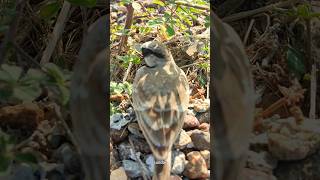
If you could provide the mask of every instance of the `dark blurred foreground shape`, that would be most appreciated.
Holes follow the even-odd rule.
[[[71,110],[73,126],[73,130],[80,153],[83,167],[85,172],[85,180],[99,180],[106,179],[107,175],[108,152],[107,137],[107,104],[106,100],[107,94],[107,76],[106,72],[107,52],[107,16],[103,16],[90,26],[82,44],[79,54],[79,60],[75,66],[71,87]]]
[[[252,77],[249,68],[249,62],[245,53],[242,42],[236,32],[228,25],[222,22],[213,12],[211,15],[211,31],[213,47],[212,53],[213,55],[213,105],[214,143],[213,147],[214,153],[213,159],[215,168],[212,174],[215,180],[232,180],[247,179],[240,174],[245,165],[246,151],[248,148],[249,138],[253,121],[254,109],[254,105],[253,96],[254,90]]]

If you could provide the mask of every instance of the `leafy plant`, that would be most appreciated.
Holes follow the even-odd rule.
[[[295,17],[301,20],[305,20],[313,18],[319,18],[320,20],[320,13],[316,12],[312,12],[311,7],[309,3],[305,3],[305,4],[298,5],[298,6],[292,9],[287,12],[287,15],[294,17]]]
[[[70,93],[68,85],[68,83],[70,80],[70,74],[66,72],[64,72],[56,65],[52,63],[47,63],[44,67],[46,71],[47,75],[47,78],[44,84],[49,86],[48,87],[60,98],[58,98],[60,102],[64,105],[66,105],[68,102],[70,97]]]
[[[295,75],[296,77],[300,79],[305,73],[305,67],[303,61],[304,60],[303,57],[302,53],[301,53],[297,50],[291,47],[289,47],[287,51],[287,63],[289,71]]]
[[[126,94],[131,95],[132,93],[132,84],[131,84],[127,82],[121,83],[117,83],[112,81],[110,84],[110,88],[111,94],[117,94],[128,93]]]
[[[0,173],[3,173],[7,171],[12,161],[23,163],[33,164],[37,163],[37,159],[36,158],[33,154],[29,153],[22,153],[14,151],[13,152],[13,148],[16,143],[13,138],[6,134],[0,130]]]
[[[70,74],[62,72],[59,67],[52,63],[47,63],[49,64],[44,65],[44,72],[36,69],[30,69],[24,74],[21,72],[23,71],[21,67],[5,64],[2,65],[0,69],[0,98],[4,100],[15,101],[31,101],[38,97],[41,94],[42,90],[41,86],[44,85],[49,87],[53,93],[57,95],[59,101],[65,106],[69,100],[70,94],[68,86],[68,82],[70,78]]]
[[[25,75],[25,76],[21,78],[22,68],[20,67],[4,64],[1,66],[0,73],[0,95],[1,99],[5,99],[7,100],[11,99],[15,99],[23,101],[31,101],[40,95],[41,92],[40,83],[44,78],[43,74],[40,72],[34,69],[30,69]]]
[[[122,61],[123,64],[122,65],[126,68],[128,67],[130,62],[132,62],[134,64],[140,64],[141,60],[140,59],[137,55],[133,54],[127,54],[129,55],[119,56],[118,55],[118,59],[121,61]]]

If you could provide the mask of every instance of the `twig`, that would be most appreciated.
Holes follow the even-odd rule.
[[[124,83],[126,81],[131,69],[133,65],[133,64],[134,63],[130,62],[128,67],[123,78],[122,82]]]
[[[132,4],[127,4],[126,6],[127,10],[127,14],[125,24],[124,30],[129,30],[131,27],[133,21],[133,17],[134,7],[133,9]],[[121,52],[123,47],[127,44],[128,36],[129,35],[125,34],[121,36],[121,38],[118,51],[119,55]]]
[[[75,147],[78,147],[76,148],[79,154],[80,151],[79,145],[78,143],[74,136],[69,127],[65,121],[66,120],[62,117],[61,110],[60,112],[59,108],[57,104],[54,104],[54,107],[55,113],[59,121],[61,122],[67,133],[70,138],[71,141]]]
[[[4,38],[0,46],[0,65],[5,62],[5,57],[7,45],[9,42],[13,41],[15,35],[16,29],[18,25],[20,16],[21,16],[22,12],[27,1],[21,0],[20,0],[16,2],[16,9],[18,13],[14,16],[10,26],[6,33],[5,34]]]
[[[285,1],[273,4],[263,7],[256,9],[243,12],[242,12],[228,16],[224,18],[223,17],[223,21],[227,22],[231,22],[235,21],[252,16],[258,14],[266,12],[273,10],[277,8],[286,7],[292,5],[301,1],[302,0],[288,0],[286,1]]]
[[[245,46],[247,43],[247,41],[250,33],[255,22],[255,19],[251,19],[249,26],[244,38],[243,43]]]
[[[42,69],[42,66],[28,54],[15,42],[12,42],[13,47],[16,49],[19,54],[20,54],[26,59],[30,62],[34,64]]]
[[[41,59],[40,64],[45,64],[49,62],[56,45],[62,34],[66,23],[68,19],[69,12],[71,7],[71,5],[68,1],[64,1],[63,6],[60,12],[55,25],[52,33],[50,37],[49,38],[48,43],[45,50],[44,51]]]
[[[186,6],[194,8],[199,9],[210,11],[210,7],[197,5],[194,5],[190,3],[180,2],[182,1],[176,1],[178,2],[173,2],[178,5]]]
[[[317,87],[317,72],[316,74],[317,69],[315,64],[312,65],[311,76],[311,83],[310,92],[311,90],[310,95],[310,105],[309,118],[311,119],[315,119],[316,117],[316,103]]]

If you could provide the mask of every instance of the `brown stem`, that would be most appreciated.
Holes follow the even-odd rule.
[[[40,64],[45,64],[49,62],[53,53],[57,43],[60,38],[61,38],[64,28],[69,16],[68,17],[70,11],[71,5],[68,1],[64,1],[63,6],[60,12],[55,25],[52,33],[49,38],[48,43],[45,50],[44,51],[41,59]]]
[[[132,4],[127,4],[126,6],[127,10],[127,14],[125,24],[124,30],[129,30],[131,27],[133,21],[133,17],[134,7],[133,9]],[[126,46],[128,38],[128,36],[129,35],[126,34],[122,35],[120,42],[119,48],[118,51],[120,55],[121,52],[123,47]]]
[[[264,118],[268,117],[274,113],[272,112],[274,112],[281,107],[287,104],[287,99],[288,98],[284,97],[280,99],[271,105],[261,113],[261,116]]]
[[[273,10],[277,8],[284,7],[292,5],[301,1],[302,0],[290,0],[286,1],[280,2],[263,7],[256,9],[243,12],[242,12],[228,16],[224,18],[223,17],[223,21],[228,22],[236,21],[251,16],[262,13]]]

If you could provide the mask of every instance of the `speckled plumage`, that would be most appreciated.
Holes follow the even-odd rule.
[[[253,100],[254,91],[253,82],[249,66],[249,62],[245,53],[243,45],[237,33],[228,25],[222,22],[216,15],[211,16],[213,24],[211,29],[211,33],[213,36],[213,69],[214,99],[213,103],[214,113],[214,152],[215,166],[214,179],[221,180],[237,180],[242,178],[246,179],[239,174],[244,165],[248,143],[253,121],[254,107],[254,98]]]
[[[151,148],[156,160],[165,160],[169,168],[169,172],[165,172],[164,174],[170,174],[170,164],[171,148],[175,140],[180,132],[183,125],[183,121],[189,102],[189,88],[187,79],[185,74],[175,63],[170,53],[163,45],[153,46],[149,44],[148,48],[165,55],[165,59],[158,58],[154,57],[157,65],[151,68],[146,66],[142,67],[137,71],[133,85],[133,104],[139,125],[148,143]],[[165,179],[164,176],[158,176],[158,178],[153,179]],[[156,173],[164,173],[162,172],[156,170]],[[163,170],[168,171],[165,167]],[[159,43],[155,41],[151,43]]]

